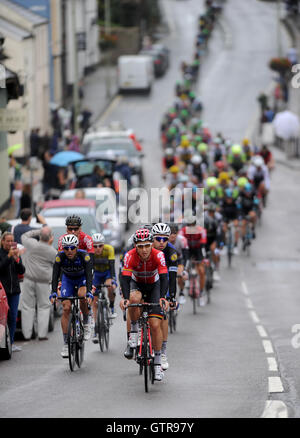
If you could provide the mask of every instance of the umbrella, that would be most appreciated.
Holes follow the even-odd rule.
[[[21,144],[16,144],[7,148],[9,149],[7,150],[8,154],[9,155],[10,155],[17,150],[21,149],[23,145]]]
[[[83,159],[84,157],[85,156],[80,153],[75,151],[62,151],[55,154],[50,161],[50,164],[56,165],[61,167],[65,167],[66,166],[70,163],[77,160]]]
[[[287,140],[294,137],[299,137],[300,129],[300,125],[298,116],[290,111],[287,110],[277,113],[272,123],[275,131],[275,134],[282,139]]]

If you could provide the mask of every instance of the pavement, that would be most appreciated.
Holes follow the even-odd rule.
[[[266,139],[266,143],[268,143],[273,154],[276,163],[295,171],[300,171],[300,157],[296,156],[291,158],[281,149],[274,144],[274,138],[268,126],[264,126],[262,135],[259,132],[259,116],[260,112],[258,110],[250,133],[249,134],[253,142],[259,145]],[[290,47],[296,48],[298,53],[298,61],[300,64],[300,15],[294,16],[287,15],[280,21],[285,28],[289,36],[291,42]],[[300,88],[293,87],[293,83],[291,79],[289,89],[289,99],[286,108],[300,117]],[[275,85],[275,81],[272,81],[269,88],[266,93],[272,103],[273,97],[272,97]]]
[[[118,92],[117,81],[117,66],[115,65],[109,66],[101,64],[91,73],[84,78],[83,91],[84,96],[81,102],[81,109],[88,108],[92,113],[91,122],[94,123],[103,113]]]

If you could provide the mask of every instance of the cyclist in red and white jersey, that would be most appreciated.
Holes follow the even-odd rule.
[[[120,301],[121,310],[125,310],[128,304],[135,304],[145,302],[157,303],[157,306],[153,306],[149,312],[149,320],[154,352],[154,366],[155,380],[162,380],[163,374],[161,367],[161,358],[162,338],[161,321],[163,317],[161,307],[164,305],[167,311],[168,304],[165,299],[168,289],[168,271],[163,252],[153,248],[153,236],[148,229],[138,229],[134,235],[134,239],[135,248],[126,253],[122,273],[122,289],[123,297]],[[141,311],[137,308],[129,308],[129,315],[131,322],[131,330],[129,334],[128,345],[127,349],[131,349],[133,354],[133,349],[137,346],[138,336],[138,321]],[[130,355],[125,354],[125,357],[130,358]]]
[[[196,224],[196,219],[194,215],[190,215],[186,221],[189,225],[185,226],[180,230],[179,234],[184,236],[187,240],[189,251],[189,257],[194,259],[196,261],[196,265],[200,281],[200,305],[204,306],[206,302],[205,291],[205,271],[204,264],[202,263],[205,258],[204,248],[207,242],[207,238],[206,229]]]
[[[67,233],[61,236],[60,237],[58,241],[58,251],[63,251],[62,242],[63,237],[67,234],[75,234],[79,241],[78,249],[84,250],[88,252],[89,253],[94,253],[94,250],[92,237],[85,233],[81,230],[82,221],[80,217],[76,215],[72,215],[67,217],[65,222],[67,229]]]

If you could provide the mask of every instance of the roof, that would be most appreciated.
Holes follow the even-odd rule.
[[[26,30],[8,21],[3,18],[0,17],[0,32],[5,36],[7,36],[15,40],[21,41],[25,39],[33,37],[32,36],[32,34]]]
[[[33,27],[40,26],[40,25],[48,23],[48,20],[26,8],[21,6],[17,4],[12,1],[6,0],[1,0],[1,5],[10,9],[21,16],[33,25]]]
[[[56,200],[52,200],[44,202],[43,207],[43,209],[53,208],[66,207],[74,206],[83,207],[90,207],[95,208],[96,204],[94,200],[90,199],[60,199]]]

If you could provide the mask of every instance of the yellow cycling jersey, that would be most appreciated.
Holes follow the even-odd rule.
[[[113,260],[114,262],[115,258],[115,252],[113,246],[112,246],[108,244],[104,244],[104,246],[101,255],[96,255],[95,253],[93,254],[94,258],[94,270],[98,272],[104,272],[110,269],[109,262],[109,261]]]

